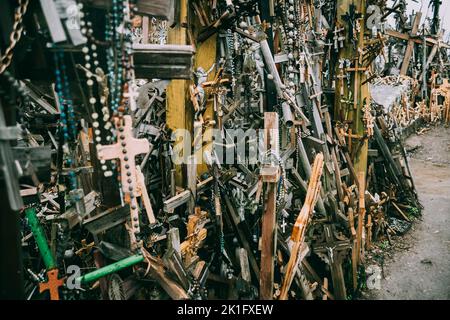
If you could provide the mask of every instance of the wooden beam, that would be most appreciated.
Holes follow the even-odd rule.
[[[366,31],[365,23],[361,23],[360,31],[357,35],[357,41],[354,45],[347,35],[347,37],[344,48],[340,49],[338,59],[350,59],[353,63],[354,67],[349,69],[351,74],[350,86],[342,81],[337,81],[335,87],[335,120],[343,122],[347,121],[351,122],[351,130],[356,136],[363,137],[365,130],[364,124],[362,120],[364,101],[370,98],[368,81],[366,81],[368,77],[365,73],[365,68],[358,53],[365,47],[365,42],[364,35]],[[362,139],[359,144],[355,144],[353,148],[349,145],[349,149],[351,156],[351,161],[356,172],[367,170],[368,139]],[[348,14],[351,5],[355,5],[357,12],[365,16],[366,10],[366,0],[356,2],[351,0],[337,0],[337,24],[344,26],[346,31],[350,28],[349,24],[343,17]],[[341,93],[353,102],[351,107],[342,98]],[[336,63],[335,76],[343,71],[339,69],[339,63]]]
[[[358,208],[359,206],[358,215],[357,235],[356,240],[356,260],[358,264],[361,263],[362,257],[361,258],[362,241],[362,237],[364,228],[365,210],[365,172],[358,172],[358,181],[359,197]]]
[[[265,210],[262,217],[261,238],[261,257],[260,280],[260,299],[265,300],[273,300],[274,268],[274,258],[276,250],[276,190],[277,182],[267,182],[267,197]],[[278,153],[278,114],[275,112],[266,112],[264,121],[266,149]]]
[[[188,118],[187,106],[188,80],[173,79],[168,86],[166,92],[166,113],[167,125],[171,130],[182,129],[189,130],[190,128]],[[173,28],[169,29],[168,36],[168,44],[173,44],[184,45],[188,44],[187,37],[187,31],[183,23],[179,23]],[[188,7],[187,0],[180,0],[180,15],[179,20],[182,22],[187,20],[187,13]],[[176,182],[178,186],[183,186],[183,170],[181,165],[175,165],[176,175]],[[184,136],[182,141],[174,142],[174,149],[180,143],[184,143],[185,139],[189,139],[189,136]]]
[[[407,46],[401,68],[400,73],[402,75],[406,75],[410,62],[411,57],[412,57],[414,46],[414,42],[411,38],[417,35],[418,29],[422,14],[421,12],[417,12],[414,19],[412,29],[409,37]]]
[[[291,239],[290,239],[293,243],[289,260],[286,268],[280,295],[279,300],[288,300],[288,292],[295,274],[298,267],[300,257],[299,256],[308,223],[319,194],[320,188],[320,181],[322,174],[324,157],[322,153],[319,153],[316,157],[313,165],[311,178],[305,200],[304,204],[297,218],[292,232]]]
[[[407,41],[411,40],[415,43],[419,44],[423,44],[422,38],[418,37],[411,37],[407,34],[394,30],[386,30],[385,33],[386,35],[400,39]],[[450,45],[446,43],[444,43],[430,37],[426,37],[425,39],[426,45],[431,46],[438,44],[443,48],[449,49]]]

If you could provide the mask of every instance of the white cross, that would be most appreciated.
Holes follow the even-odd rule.
[[[128,91],[126,92],[124,92],[124,97],[128,99],[131,112],[136,110],[136,102],[139,95],[138,89],[136,84],[133,82],[132,84],[131,81],[128,85]]]
[[[285,229],[287,225],[286,220],[283,218],[281,226],[283,233],[287,232],[285,230]]]

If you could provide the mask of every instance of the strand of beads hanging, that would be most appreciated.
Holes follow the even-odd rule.
[[[70,92],[70,87],[66,70],[66,66],[64,60],[64,51],[58,51],[54,53],[55,70],[56,84],[56,91],[58,96],[60,111],[60,120],[63,133],[63,137],[65,142],[67,142],[75,140],[77,136],[77,130],[76,125],[73,105]]]
[[[296,83],[298,80],[296,77],[297,73],[301,78],[301,71],[296,65],[296,59],[298,55],[298,52],[296,52],[296,37],[298,33],[297,29],[297,25],[299,20],[297,16],[296,6],[298,6],[293,0],[289,0],[289,1],[285,3],[284,12],[287,19],[285,20],[281,20],[279,26],[284,36],[286,43],[286,48],[288,59],[285,72],[286,83],[289,91],[291,94],[295,94],[296,88]]]
[[[58,51],[54,53],[55,72],[56,84],[56,90],[58,98],[60,111],[60,128],[62,131],[62,135],[61,135],[63,147],[64,160],[65,167],[69,168],[67,175],[69,190],[77,189],[77,180],[75,172],[70,169],[74,167],[74,162],[71,157],[68,143],[74,141],[77,135],[77,131],[75,123],[75,115],[70,93],[70,89],[64,61],[64,51]]]
[[[78,189],[78,185],[75,170],[74,172],[73,168],[75,164],[72,158],[70,157],[69,152],[65,152],[64,159],[64,163],[66,168],[69,168],[67,172],[67,177],[69,188],[69,190],[74,190]]]
[[[108,97],[109,93],[107,76],[100,66],[98,58],[97,44],[98,40],[96,41],[93,32],[92,23],[89,19],[89,12],[83,12],[83,4],[78,4],[80,12],[80,18],[81,32],[88,40],[82,50],[84,57],[88,91],[89,95],[88,101],[90,106],[92,123],[94,138],[94,144],[98,145],[103,143],[103,136],[108,143],[113,140],[111,117],[110,109],[108,107]],[[106,177],[110,176],[114,173],[111,169],[111,161],[101,160],[101,169]],[[104,117],[99,116],[98,108],[99,102],[101,107],[100,112]],[[96,87],[97,96],[93,93]]]
[[[132,51],[132,21],[134,14],[131,9],[132,5],[132,1],[128,0],[129,1],[125,1],[125,4],[123,8],[124,20],[124,50],[123,63],[125,70],[126,80],[131,80],[131,74],[134,70],[132,67],[132,61],[131,57]]]
[[[125,108],[124,113],[126,110],[126,106],[133,111],[135,110],[136,106],[136,100],[138,89],[135,78],[133,55],[132,54],[133,36],[134,28],[133,24],[133,20],[137,11],[137,6],[135,0],[129,0],[125,2],[124,11],[124,24],[125,28],[124,33],[124,55],[123,64],[125,68],[125,75],[127,83],[128,84],[126,88],[124,86],[124,93],[127,99],[123,105]]]
[[[114,59],[114,48],[111,44],[106,50],[107,72],[108,81],[110,92],[110,100],[111,104],[110,105],[112,110],[114,111],[114,107],[112,103],[112,99],[111,97],[115,95],[114,76],[114,68],[115,64]],[[106,20],[105,31],[105,41],[112,43],[114,33],[113,20],[113,16],[110,11]]]
[[[114,114],[118,114],[118,109],[121,102],[123,81],[124,76],[123,75],[124,70],[123,67],[123,48],[122,44],[123,36],[123,24],[122,24],[124,16],[123,12],[124,8],[124,1],[112,0],[112,16],[109,25],[108,40],[110,37],[114,44],[109,50],[111,50],[107,57],[108,59],[108,75],[110,78],[110,102],[111,108]]]
[[[89,102],[91,106],[92,113],[91,115],[94,125],[94,133],[95,137],[94,139],[96,143],[102,143],[102,133],[100,129],[99,116],[97,106],[100,101],[103,124],[105,131],[103,134],[108,142],[112,139],[111,129],[112,129],[110,109],[108,107],[107,100],[109,93],[107,78],[99,64],[97,49],[97,45],[90,39],[94,39],[93,33],[92,22],[86,19],[86,21],[82,20],[81,25],[83,26],[81,32],[88,38],[88,42],[82,49],[85,61],[85,68],[91,72],[86,72],[87,79],[88,77],[87,83],[89,90]],[[96,80],[98,84],[98,91],[99,99],[96,98],[93,93],[94,80]],[[82,8],[81,3],[80,6]]]

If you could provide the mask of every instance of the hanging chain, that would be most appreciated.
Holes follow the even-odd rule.
[[[14,20],[13,29],[10,36],[10,44],[6,50],[4,55],[0,57],[0,75],[8,68],[12,61],[13,55],[13,51],[17,43],[20,39],[22,34],[23,28],[22,20],[27,10],[29,0],[19,0],[19,7],[16,8]]]

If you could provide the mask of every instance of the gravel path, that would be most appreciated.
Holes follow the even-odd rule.
[[[415,149],[410,164],[421,203],[424,207],[422,218],[415,223],[410,231],[399,240],[400,245],[396,245],[386,257],[383,268],[384,277],[379,290],[367,290],[364,295],[366,299],[450,299],[450,128],[437,127],[420,136],[413,135],[405,142],[406,150]]]

